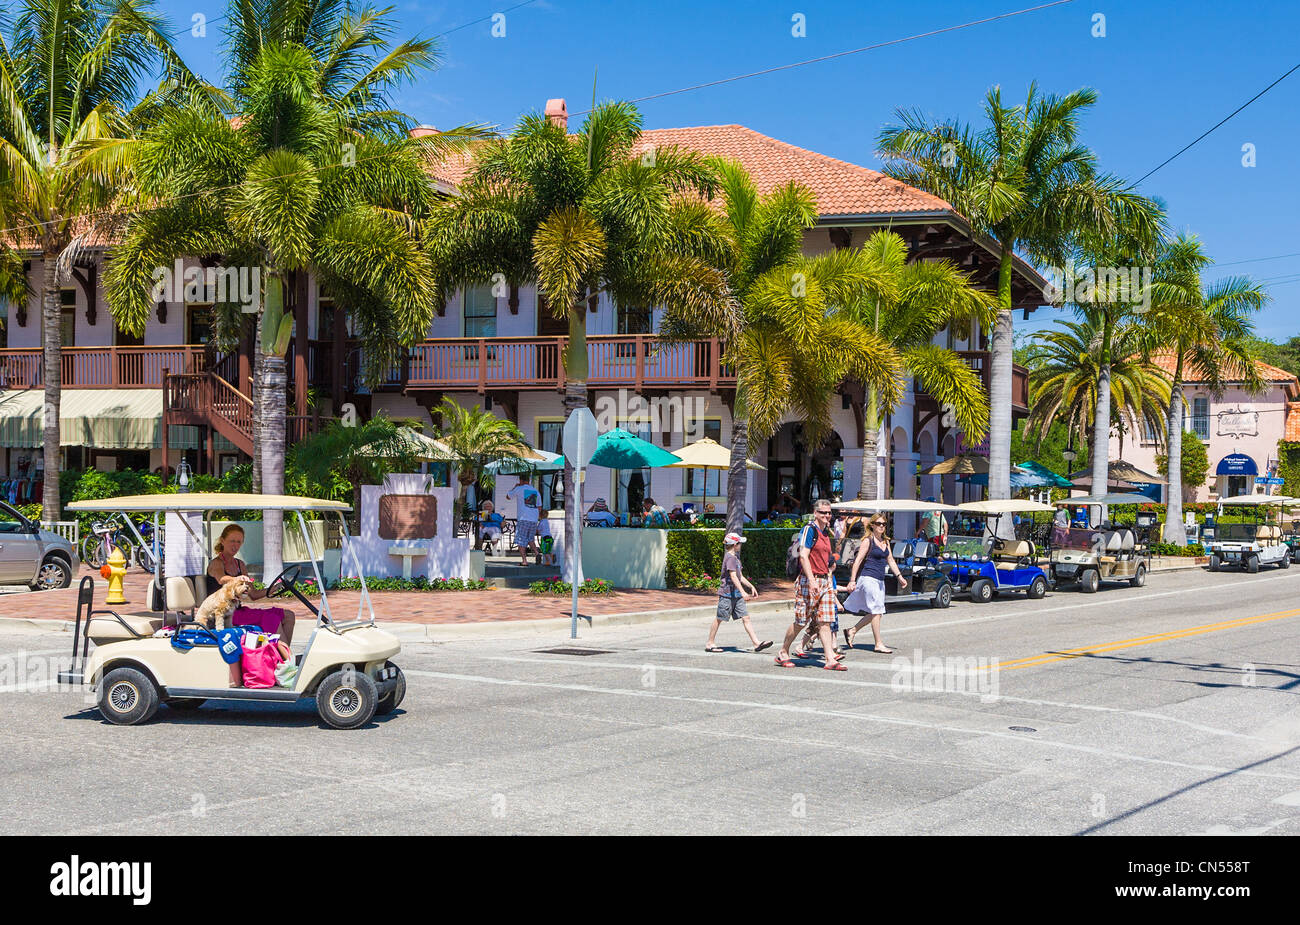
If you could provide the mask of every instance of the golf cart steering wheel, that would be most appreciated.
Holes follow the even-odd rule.
[[[298,588],[296,582],[304,565],[298,563],[286,567],[266,588],[267,598],[278,595],[282,590],[287,590],[300,601],[315,615],[319,615],[319,610],[302,593]]]

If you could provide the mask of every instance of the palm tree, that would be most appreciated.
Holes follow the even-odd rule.
[[[1064,422],[1072,442],[1087,443],[1095,455],[1108,456],[1111,423],[1138,428],[1147,433],[1161,434],[1170,398],[1170,378],[1146,355],[1147,328],[1129,321],[1111,329],[1113,357],[1104,402],[1108,410],[1104,425],[1097,425],[1105,321],[1098,311],[1080,321],[1058,321],[1051,329],[1034,336],[1041,348],[1039,365],[1030,373],[1031,411],[1023,429],[1026,439],[1032,439],[1039,449],[1055,423]],[[1104,493],[1106,483],[1093,483],[1094,492]]]
[[[876,232],[866,242],[862,250],[889,274],[892,297],[876,296],[856,304],[856,316],[873,331],[881,333],[900,356],[904,368],[942,407],[951,408],[955,422],[970,440],[978,442],[988,430],[989,404],[982,381],[954,351],[931,343],[936,333],[952,326],[966,334],[993,324],[996,301],[947,260],[908,262],[906,243],[894,232]],[[869,384],[866,392],[863,461],[858,497],[866,500],[879,498],[877,482],[877,444],[883,408],[878,390]]]
[[[137,145],[139,188],[157,204],[132,216],[104,281],[110,307],[121,328],[142,332],[150,306],[151,273],[182,257],[221,255],[228,266],[258,269],[264,286],[255,376],[256,444],[261,450],[262,492],[283,492],[286,394],[285,353],[293,320],[283,309],[286,289],[304,299],[308,273],[349,309],[355,331],[366,341],[366,374],[376,379],[408,345],[427,333],[435,304],[427,282],[435,275],[419,223],[435,196],[425,163],[459,150],[475,131],[462,130],[416,138],[408,137],[409,119],[388,107],[388,91],[437,60],[433,44],[422,39],[389,46],[390,20],[371,10],[354,11],[335,2],[252,4],[232,2],[228,93],[236,117],[219,119],[193,105],[168,110]],[[241,306],[228,299],[215,305],[218,335],[231,344],[242,327]],[[280,567],[280,513],[267,512],[265,554],[268,574]]]
[[[1123,229],[1135,234],[1159,225],[1150,203],[1117,178],[1101,173],[1094,153],[1078,142],[1080,114],[1097,101],[1094,90],[1081,89],[1064,96],[1040,95],[1032,84],[1023,106],[1004,106],[999,87],[989,91],[984,105],[987,124],[977,131],[962,122],[932,123],[922,112],[897,111],[898,125],[886,127],[878,139],[890,176],[944,198],[970,222],[974,234],[990,236],[999,254],[998,313],[991,340],[989,497],[998,500],[1010,496],[1010,464],[1012,357],[1011,285],[1014,256],[1018,250],[1049,265],[1061,267],[1085,230],[1103,238]]]
[[[487,465],[498,460],[522,459],[528,448],[523,435],[515,424],[477,406],[467,408],[445,398],[436,411],[441,417],[442,423],[439,429],[439,438],[453,454],[452,465],[456,466],[459,489],[457,505],[457,521],[467,516],[466,501],[469,486],[479,481]]]
[[[701,155],[666,147],[635,157],[632,152],[641,132],[641,116],[631,104],[614,102],[594,106],[577,135],[539,115],[525,116],[509,137],[481,148],[471,177],[441,209],[431,245],[438,273],[436,289],[442,299],[466,285],[488,283],[497,274],[515,293],[520,285],[535,283],[556,317],[568,321],[568,344],[563,356],[566,416],[587,404],[588,356],[586,342],[587,311],[605,293],[618,305],[663,307],[661,334],[670,339],[734,329],[738,316],[722,274],[699,256],[694,220],[700,216],[699,195],[712,195],[717,180]],[[579,528],[572,467],[566,458],[565,499],[570,535]],[[565,543],[567,566],[576,574],[572,543]]]
[[[0,34],[0,224],[11,230],[0,245],[0,283],[5,297],[15,301],[26,299],[27,284],[21,261],[28,254],[42,261],[39,289],[44,353],[44,471],[43,518],[59,520],[59,503],[62,316],[60,285],[89,244],[110,230],[124,191],[130,189],[131,137],[163,107],[187,99],[195,106],[205,97],[202,86],[177,57],[163,20],[146,0],[119,0],[111,5],[88,0],[22,0],[5,34]],[[167,81],[158,90],[141,98],[137,88],[151,74]]]
[[[1184,383],[1189,372],[1219,398],[1227,381],[1240,381],[1251,392],[1264,388],[1251,348],[1254,329],[1250,315],[1262,308],[1269,298],[1259,286],[1242,277],[1229,277],[1203,288],[1199,274],[1210,262],[1197,239],[1181,234],[1164,249],[1155,266],[1149,329],[1158,349],[1172,353],[1174,368],[1166,426],[1168,455],[1166,513],[1163,535],[1164,542],[1186,545],[1186,529],[1183,518],[1181,458],[1184,427]]]

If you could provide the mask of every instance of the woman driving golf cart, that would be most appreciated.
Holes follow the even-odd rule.
[[[215,546],[216,556],[209,565],[207,571],[208,594],[213,593],[222,586],[241,577],[250,577],[243,561],[235,557],[246,538],[243,529],[236,524],[229,524],[223,530]],[[251,625],[259,627],[269,634],[279,633],[284,643],[291,645],[296,614],[290,609],[283,607],[265,607],[257,608],[241,606],[234,610],[231,620],[233,626]],[[268,592],[264,589],[253,589],[249,595],[254,600],[265,598]]]

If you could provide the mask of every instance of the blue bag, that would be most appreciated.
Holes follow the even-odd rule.
[[[216,646],[224,662],[231,665],[240,662],[242,655],[242,638],[248,627],[239,626],[215,631],[199,627],[182,627],[171,638],[171,645],[179,650],[186,651],[196,646]]]

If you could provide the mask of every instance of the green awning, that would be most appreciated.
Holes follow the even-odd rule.
[[[107,450],[144,450],[161,448],[162,390],[154,388],[139,389],[67,389],[62,392],[60,406],[60,433],[62,446],[84,446]],[[44,390],[37,389],[0,391],[0,447],[17,448],[34,448],[43,445],[42,413],[44,402]],[[192,426],[172,426],[169,436],[169,446],[174,449],[200,449],[199,428]],[[216,435],[215,444],[217,450],[232,451],[233,447],[221,435]]]

